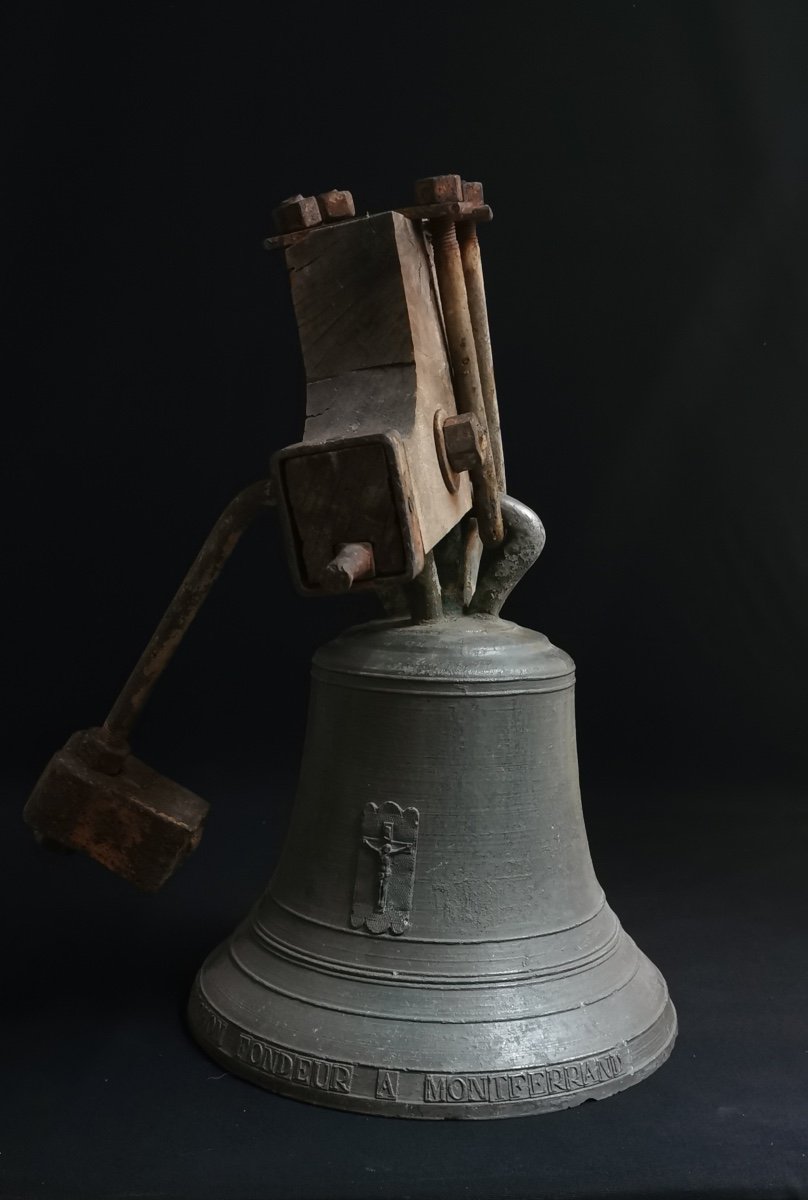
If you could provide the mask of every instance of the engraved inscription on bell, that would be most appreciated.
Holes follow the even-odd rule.
[[[397,804],[388,801],[380,805],[368,803],[362,811],[361,835],[352,910],[350,920],[354,928],[365,927],[369,932],[402,934],[409,924],[412,900],[419,815],[417,808],[409,807],[403,810]]]

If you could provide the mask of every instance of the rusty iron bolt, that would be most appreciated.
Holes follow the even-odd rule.
[[[439,175],[418,180],[415,184],[415,193],[416,203],[420,205],[429,205],[456,202],[460,202],[464,199],[462,181],[460,175]]]
[[[357,542],[338,545],[336,555],[327,566],[322,581],[322,586],[326,591],[337,592],[347,592],[355,582],[366,580],[375,577],[375,562],[372,544],[368,542]]]
[[[443,435],[447,459],[453,471],[458,472],[474,470],[483,463],[486,447],[486,436],[476,416],[470,412],[447,418],[443,424]]]
[[[333,189],[320,194],[316,197],[323,222],[333,222],[355,217],[355,206],[351,192],[337,189]]]
[[[295,195],[284,200],[274,211],[273,215],[276,227],[280,233],[288,233],[295,232],[318,225],[322,220],[321,211],[316,197],[310,196]]]

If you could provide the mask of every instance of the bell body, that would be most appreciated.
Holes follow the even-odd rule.
[[[305,753],[290,829],[270,887],[242,925],[203,965],[190,998],[190,1026],[199,1043],[222,1065],[253,1082],[298,1099],[368,1113],[427,1118],[486,1118],[544,1112],[605,1096],[642,1079],[665,1060],[675,1039],[676,1019],[664,980],[625,932],[607,904],[593,870],[581,811],[575,740],[572,660],[541,635],[492,617],[460,617],[414,625],[384,620],[350,630],[316,654]]]

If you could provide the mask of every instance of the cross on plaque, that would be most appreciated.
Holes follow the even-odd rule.
[[[362,841],[368,848],[379,855],[379,866],[378,889],[375,911],[381,913],[385,911],[389,884],[393,869],[392,864],[392,858],[401,852],[412,853],[411,843],[396,841],[394,837],[394,822],[390,820],[385,820],[382,827],[382,836],[374,838],[365,836]]]
[[[400,935],[409,927],[416,859],[419,816],[417,808],[411,806],[403,810],[392,800],[379,804],[367,802],[362,811],[352,910],[349,919],[354,930],[363,927],[370,933]]]

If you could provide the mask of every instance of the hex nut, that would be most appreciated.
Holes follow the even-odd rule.
[[[485,456],[486,436],[476,416],[470,412],[447,418],[443,424],[443,435],[447,459],[453,471],[458,472],[473,470],[481,465]]]
[[[326,222],[332,222],[355,217],[355,207],[351,192],[337,189],[333,189],[320,194],[316,197],[322,219]]]
[[[291,233],[318,225],[322,220],[320,209],[317,199],[313,196],[304,197],[300,195],[295,195],[283,201],[274,211],[273,215],[276,227],[280,233]]]
[[[462,184],[463,200],[468,203],[472,203],[477,207],[481,207],[484,203],[483,186],[481,182],[471,182],[463,180]]]
[[[459,175],[440,175],[432,177],[428,177],[415,182],[415,193],[416,203],[420,205],[428,205],[455,202],[461,202],[463,198],[462,182]]]

